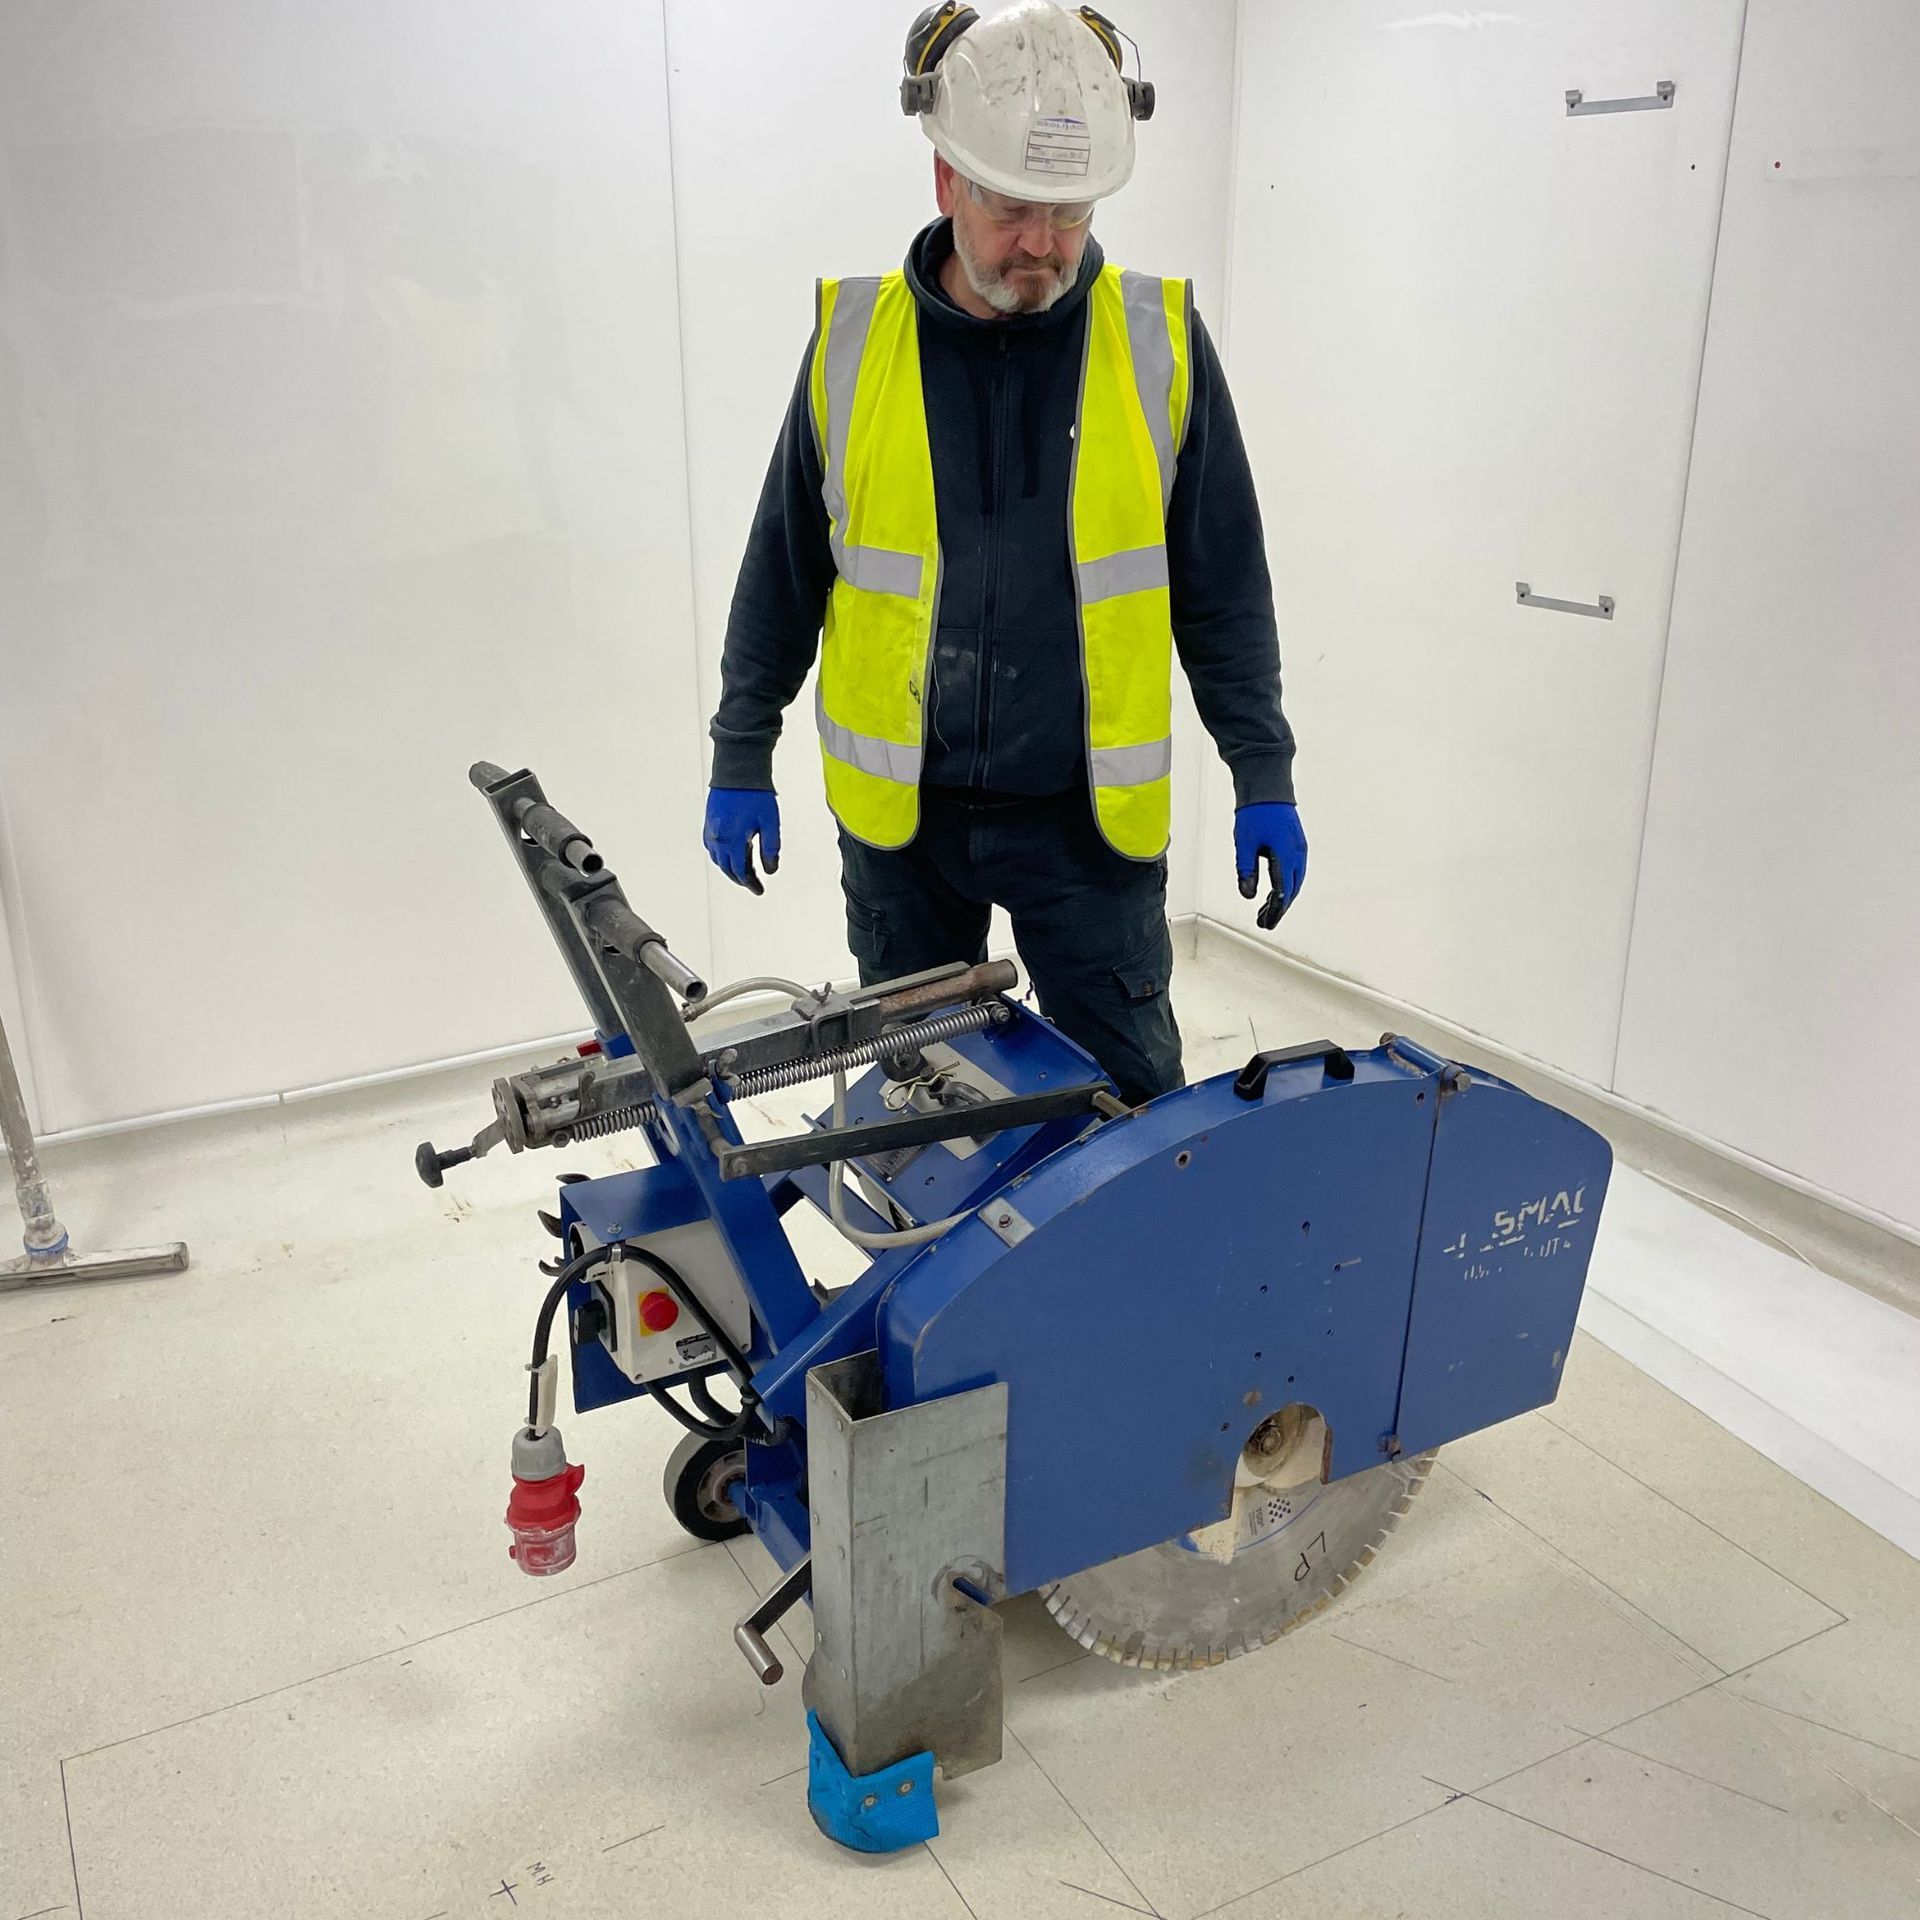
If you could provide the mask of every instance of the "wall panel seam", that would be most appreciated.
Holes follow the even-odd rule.
[[[1687,514],[1691,498],[1698,422],[1711,334],[1711,319],[1740,97],[1740,83],[1750,0],[1742,0],[1728,113],[1721,182],[1715,220],[1685,457],[1682,495],[1672,574],[1660,629],[1653,718],[1641,804],[1641,831],[1634,864],[1633,885],[1614,1028],[1613,1055],[1606,1083],[1608,1090],[1617,1092],[1636,939],[1645,880],[1645,863],[1665,701],[1665,684],[1671,649],[1671,630],[1679,580],[1685,563]]]

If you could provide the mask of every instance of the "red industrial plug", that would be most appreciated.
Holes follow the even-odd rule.
[[[535,1576],[555,1575],[571,1566],[576,1558],[575,1525],[582,1511],[576,1493],[584,1478],[584,1465],[568,1465],[559,1431],[551,1427],[538,1434],[525,1427],[515,1434],[512,1456],[513,1489],[504,1520],[514,1536],[509,1552],[524,1573]]]

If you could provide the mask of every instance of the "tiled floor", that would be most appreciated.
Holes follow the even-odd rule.
[[[186,1277],[0,1298],[0,1397],[11,1418],[0,1504],[0,1920],[83,1911],[86,1920],[389,1920],[654,1914],[1096,1920],[1115,1910],[1240,1920],[1713,1920],[1905,1920],[1920,1904],[1920,1564],[1591,1337],[1579,1341],[1557,1404],[1452,1447],[1378,1566],[1324,1618],[1271,1652],[1200,1677],[1140,1677],[1080,1655],[1030,1600],[1009,1608],[1007,1758],[943,1791],[944,1832],[931,1848],[882,1864],[836,1853],[806,1820],[798,1685],[760,1689],[730,1644],[731,1623],[772,1569],[755,1544],[697,1549],[673,1528],[657,1490],[672,1431],[636,1409],[566,1423],[588,1473],[578,1570],[536,1587],[508,1564],[500,1520],[549,1159],[491,1160],[435,1197],[412,1180],[412,1143],[470,1131],[483,1110],[484,1072],[64,1150],[52,1162],[64,1211],[92,1245],[188,1236],[196,1261]],[[1747,1238],[1688,1208],[1684,1234],[1603,1231],[1595,1286],[1684,1289],[1699,1260],[1739,1272]],[[1265,1045],[1309,1024],[1269,986],[1250,1009],[1240,977],[1199,964],[1183,977],[1183,1015],[1203,1071],[1243,1058],[1250,1013]],[[844,1271],[845,1249],[809,1227],[802,1245],[814,1273]],[[573,1163],[616,1165],[619,1139]]]

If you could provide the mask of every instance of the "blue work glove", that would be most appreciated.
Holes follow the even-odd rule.
[[[1266,856],[1271,884],[1269,895],[1257,914],[1258,927],[1271,930],[1296,899],[1305,879],[1308,849],[1297,806],[1289,803],[1255,803],[1238,808],[1235,817],[1235,855],[1239,890],[1243,898],[1254,899],[1259,883],[1258,863],[1262,855]]]
[[[710,788],[702,840],[714,863],[737,884],[760,896],[765,891],[754,865],[752,843],[757,835],[766,874],[778,871],[780,852],[780,821],[776,794],[767,789]]]

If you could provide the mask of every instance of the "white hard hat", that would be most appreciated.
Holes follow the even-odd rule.
[[[902,110],[919,115],[928,138],[956,171],[981,186],[1023,202],[1085,202],[1101,199],[1125,185],[1134,163],[1134,118],[1149,118],[1154,105],[1152,85],[1121,73],[1120,37],[1111,23],[1088,6],[1071,13],[1051,0],[1024,0],[982,21],[971,8],[949,2],[923,11],[908,36]]]

